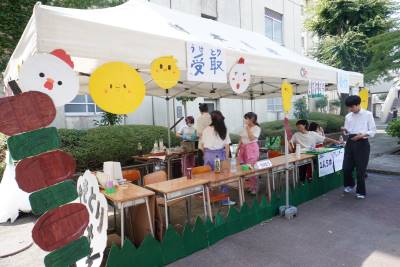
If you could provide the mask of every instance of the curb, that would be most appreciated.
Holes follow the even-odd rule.
[[[399,175],[400,177],[400,172],[392,171],[388,170],[376,169],[368,169],[367,167],[367,172],[374,173],[389,175]]]

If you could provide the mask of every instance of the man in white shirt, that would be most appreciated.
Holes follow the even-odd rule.
[[[358,199],[364,199],[366,195],[365,179],[366,173],[366,169],[368,164],[370,151],[370,145],[368,139],[370,137],[374,137],[376,133],[376,125],[372,113],[369,111],[361,109],[360,102],[361,104],[361,97],[354,95],[346,98],[345,103],[350,113],[346,115],[344,128],[342,127],[343,132],[349,136],[346,145],[343,165],[344,177],[344,192],[349,193],[353,191],[355,184],[352,174],[355,167],[357,174],[357,187],[356,191]]]

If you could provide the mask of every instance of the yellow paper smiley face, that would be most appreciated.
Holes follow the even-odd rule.
[[[102,65],[95,70],[90,77],[89,82],[89,91],[95,103],[102,109],[108,112],[116,114],[125,114],[133,112],[139,107],[143,100],[145,95],[145,88],[144,81],[135,69],[128,64],[121,62],[110,62]]]
[[[369,92],[367,88],[362,88],[359,92],[359,96],[361,99],[361,104],[360,104],[362,109],[368,109],[368,104]]]
[[[160,87],[164,89],[169,89],[173,87],[177,84],[180,77],[180,71],[176,64],[176,59],[172,56],[163,56],[165,57],[160,57],[154,60],[151,65],[151,76],[155,83]]]
[[[292,102],[291,102],[293,94],[293,88],[291,84],[285,81],[281,84],[282,103],[284,113],[289,113],[291,109],[291,106]]]

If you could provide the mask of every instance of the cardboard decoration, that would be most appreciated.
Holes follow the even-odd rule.
[[[76,163],[73,157],[68,153],[56,149],[55,151],[44,153],[37,156],[24,159],[17,164],[16,169],[16,179],[20,188],[26,192],[30,193],[58,183],[70,178],[74,175],[76,168]]]
[[[174,228],[171,224],[167,229],[164,235],[161,245],[163,257],[163,263],[165,264],[169,264],[177,260],[186,256],[185,251],[183,240],[181,236],[176,232],[175,228]]]
[[[131,262],[136,262],[137,250],[136,248],[129,239],[125,239],[124,243],[124,247],[120,248],[116,245],[113,243],[111,247],[106,266],[111,267],[122,267],[129,266],[133,263]]]
[[[156,59],[152,61],[151,66],[151,76],[153,80],[160,88],[165,89],[169,89],[177,85],[180,78],[180,71],[177,65],[177,60],[172,56],[164,56]]]
[[[90,251],[88,238],[82,237],[57,250],[52,252],[45,256],[44,261],[46,267],[66,267],[71,266],[77,261],[83,258],[88,255]]]
[[[153,236],[149,234],[145,238],[139,248],[137,249],[136,254],[134,266],[142,266],[144,267],[149,266],[163,266],[161,244],[156,240],[155,240]]]
[[[23,92],[32,91],[38,91],[46,94],[50,96],[56,106],[60,107],[72,101],[78,93],[79,89],[79,79],[77,74],[73,69],[74,65],[70,56],[63,49],[56,49],[49,54],[45,53],[36,54],[27,59],[23,64],[20,70],[19,77],[19,83],[20,87]]]
[[[31,212],[31,206],[29,202],[29,194],[23,191],[19,188],[17,183],[15,179],[15,166],[10,158],[9,152],[7,150],[6,155],[6,164],[2,179],[0,185],[0,194],[1,198],[0,205],[0,223],[4,223],[8,221],[12,223],[17,219],[20,211],[27,213]]]
[[[89,82],[89,92],[95,103],[102,109],[108,112],[116,114],[127,114],[135,111],[140,106],[144,99],[145,93],[145,85],[143,80],[136,70],[126,63],[120,62],[110,62],[102,65],[95,70],[90,77]]]
[[[368,108],[369,91],[367,88],[362,88],[359,92],[359,96],[361,99],[361,108],[367,110]]]
[[[75,200],[78,196],[76,189],[76,185],[74,181],[70,180],[63,181],[65,182],[54,185],[33,193],[29,197],[32,208],[32,212],[36,215],[41,215],[47,211]]]
[[[289,113],[291,109],[292,103],[293,90],[293,86],[289,83],[287,81],[283,81],[281,85],[282,101],[282,105],[284,113]]]
[[[38,92],[28,92],[13,96],[0,98],[0,132],[10,136],[21,133],[48,126],[54,119],[56,115],[56,110],[52,100],[48,95]]]
[[[233,65],[229,73],[229,83],[232,89],[236,94],[240,94],[244,93],[247,89],[250,83],[251,79],[250,71],[247,65],[245,62],[244,58],[240,58],[237,64]]]
[[[108,206],[107,201],[103,194],[100,192],[96,176],[87,169],[83,175],[84,176],[80,176],[77,182],[77,189],[80,203],[86,206],[89,213],[89,223],[84,234],[88,239],[90,244],[90,254],[86,257],[76,263],[77,267],[91,266],[93,267],[100,266],[103,258],[103,253],[106,248],[107,242],[108,216]]]
[[[79,203],[71,203],[57,208],[50,211],[41,216],[34,226],[32,233],[32,237],[35,243],[43,250],[48,251],[52,251],[60,248],[75,240],[79,239],[81,237],[89,223],[89,214],[86,208],[86,206]]]
[[[7,139],[7,143],[12,159],[19,160],[45,152],[59,148],[60,144],[59,136],[55,127],[51,127],[49,128],[44,128],[37,130],[13,136]]]

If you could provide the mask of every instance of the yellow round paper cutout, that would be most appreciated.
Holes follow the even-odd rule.
[[[145,85],[143,80],[136,70],[128,64],[121,62],[110,62],[102,65],[95,70],[90,77],[89,82],[89,92],[94,102],[102,109],[108,112],[116,114],[125,114],[133,112],[137,109],[144,100],[145,92]]]
[[[361,108],[366,110],[367,108],[368,110],[368,104],[369,92],[367,88],[362,88],[359,92],[359,97],[361,98],[361,102],[360,104]]]
[[[281,84],[282,102],[283,110],[285,113],[289,113],[291,109],[293,92],[293,88],[291,84],[286,81],[285,81]]]
[[[172,56],[164,56],[156,59],[151,63],[151,76],[155,83],[160,87],[164,89],[169,89],[177,85],[180,78],[180,71],[176,63],[178,61]]]

